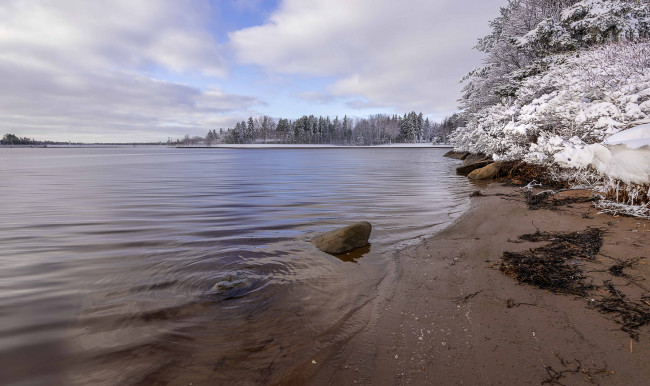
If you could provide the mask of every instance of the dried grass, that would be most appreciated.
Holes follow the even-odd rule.
[[[555,172],[550,168],[545,166],[532,164],[521,161],[511,161],[503,163],[502,172],[507,176],[506,178],[511,181],[516,180],[520,181],[525,184],[535,181],[549,187],[556,188],[556,189],[569,187],[568,183],[564,181],[555,178]]]

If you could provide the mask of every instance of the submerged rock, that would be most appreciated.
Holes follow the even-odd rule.
[[[332,254],[341,254],[363,246],[367,245],[371,233],[372,227],[369,222],[363,221],[349,226],[327,232],[314,237],[311,241],[314,246],[324,252]]]
[[[469,173],[468,178],[476,180],[493,179],[499,177],[502,167],[502,163],[492,163],[480,168],[476,169]]]
[[[236,279],[229,279],[223,280],[215,284],[213,287],[214,291],[221,292],[226,291],[238,288],[246,288],[252,285],[250,281],[243,278],[238,278]]]
[[[244,295],[250,291],[254,286],[253,279],[241,272],[235,272],[222,277],[221,280],[212,286],[212,295],[218,295],[226,299],[236,298]]]

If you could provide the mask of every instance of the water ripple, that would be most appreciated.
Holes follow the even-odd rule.
[[[311,355],[338,347],[367,324],[367,306],[395,250],[443,228],[466,209],[471,186],[453,173],[453,162],[441,157],[443,150],[377,149],[287,149],[277,150],[215,149],[183,151],[163,148],[127,149],[2,149],[3,203],[0,213],[0,348],[1,384],[71,384],[202,383],[229,384],[235,380],[252,384],[276,382]],[[308,242],[315,233],[360,220],[373,222],[372,246],[364,256],[346,261],[316,251]]]

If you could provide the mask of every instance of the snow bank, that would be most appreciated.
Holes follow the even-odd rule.
[[[606,138],[603,144],[616,145],[624,145],[631,149],[638,149],[645,146],[650,146],[650,123],[641,125],[634,128],[622,131]]]
[[[625,182],[646,185],[650,184],[650,124],[645,124],[607,137],[602,144],[580,145],[575,145],[567,141],[563,143],[564,149],[554,155],[554,159],[559,165],[581,169],[592,165],[599,173],[611,178]]]

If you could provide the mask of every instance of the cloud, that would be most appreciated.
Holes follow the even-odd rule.
[[[488,32],[488,21],[498,15],[499,7],[505,4],[505,0],[490,0],[470,2],[450,0],[375,1],[371,0],[285,0],[264,25],[244,29],[230,34],[230,41],[240,62],[262,66],[269,73],[295,74],[305,76],[329,76],[337,79],[325,89],[331,96],[348,97],[364,101],[359,106],[391,106],[405,110],[418,109],[429,111],[454,109],[460,90],[458,82],[463,74],[480,63],[480,54],[472,50],[477,38]]]
[[[207,117],[216,116],[259,103],[255,98],[225,94],[218,90],[201,90],[190,86],[158,80],[134,72],[112,71],[70,73],[55,70],[45,72],[38,68],[12,66],[0,61],[0,73],[5,75],[0,81],[0,88],[16,92],[0,92],[0,117],[6,126],[22,128],[42,139],[66,134],[66,138],[80,138],[87,140],[103,138],[126,141],[158,139],[151,134],[176,136],[199,129],[201,133],[207,129],[202,123]]]
[[[366,100],[356,99],[354,99],[347,102],[346,105],[354,109],[367,109],[382,108],[386,108],[390,106],[385,106],[377,103]]]
[[[216,41],[203,27],[207,22],[208,4],[198,1],[179,2],[171,0],[96,0],[92,1],[78,0],[34,0],[30,1],[6,0],[0,7],[0,46],[6,51],[36,60],[49,62],[53,65],[68,65],[72,67],[93,67],[118,66],[144,69],[159,66],[177,71],[196,70],[206,73],[224,75],[225,66]]]
[[[301,92],[293,95],[299,98],[316,103],[321,104],[328,104],[335,101],[336,97],[332,96],[331,94],[315,91],[304,91],[306,92]]]
[[[162,80],[154,74],[169,74],[180,77],[187,74],[196,74],[204,79],[217,79],[226,75],[228,70],[222,48],[208,31],[211,9],[206,1],[144,0],[34,0],[30,1],[5,0],[0,5],[0,119],[7,130],[40,138],[60,138],[79,140],[149,140],[187,132],[203,134],[206,122],[226,121],[224,114],[260,103],[255,98],[224,93],[215,88],[198,87]]]

